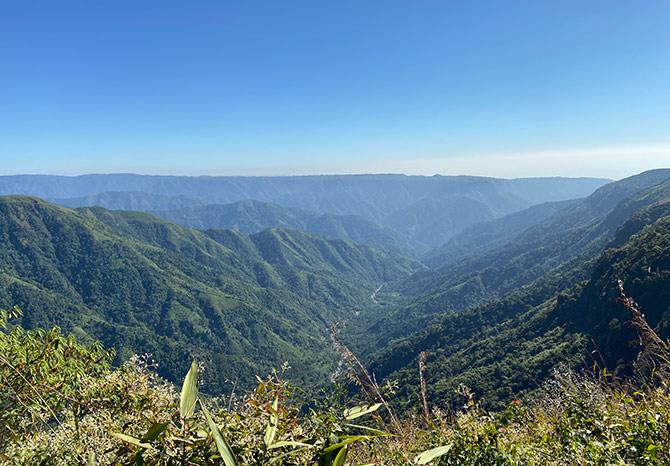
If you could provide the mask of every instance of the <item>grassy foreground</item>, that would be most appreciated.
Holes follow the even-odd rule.
[[[464,404],[456,409],[431,406],[428,400],[417,400],[417,411],[396,415],[373,379],[369,384],[358,375],[361,392],[370,394],[370,404],[356,404],[346,399],[344,391],[335,389],[311,403],[297,403],[296,390],[283,380],[281,371],[259,381],[254,392],[218,398],[199,396],[197,385],[208,373],[195,363],[188,370],[181,390],[157,377],[148,363],[138,357],[118,368],[110,368],[111,354],[98,345],[82,346],[71,337],[63,336],[58,329],[29,331],[9,325],[19,310],[1,311],[0,317],[0,464],[89,465],[412,465],[645,465],[670,463],[670,395],[667,372],[670,355],[667,345],[648,328],[641,315],[632,314],[645,348],[638,359],[639,382],[615,382],[604,373],[599,377],[585,376],[563,368],[555,371],[555,377],[526,400],[515,400],[501,412],[487,412],[480,408],[467,387],[461,387]]]

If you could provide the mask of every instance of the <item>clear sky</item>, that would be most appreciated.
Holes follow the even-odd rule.
[[[508,177],[538,175],[594,175],[618,178],[651,167],[670,166],[670,1],[621,0],[437,1],[294,0],[232,1],[109,0],[60,1],[0,0],[0,174],[118,172],[193,174],[285,174],[363,172],[478,174]]]

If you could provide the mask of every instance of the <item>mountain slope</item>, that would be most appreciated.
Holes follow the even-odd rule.
[[[636,339],[636,332],[625,323],[630,320],[630,313],[618,303],[619,291],[617,282],[620,278],[624,283],[628,295],[634,297],[643,310],[646,320],[662,338],[670,338],[670,199],[666,199],[636,213],[619,230],[609,249],[600,258],[589,281],[576,298],[562,301],[556,312],[568,323],[573,331],[587,333],[592,337],[594,347],[610,369],[627,370],[626,363],[631,361],[639,351],[639,345],[632,344]]]
[[[316,214],[298,209],[288,209],[272,203],[249,200],[245,200],[229,204],[217,204],[152,212],[157,216],[181,225],[202,229],[237,229],[244,233],[256,233],[269,228],[284,228],[311,232],[331,238],[351,241],[361,244],[368,244],[398,250],[409,250],[409,244],[391,230],[380,226],[359,216],[349,215]]]
[[[513,290],[500,299],[457,312],[442,314],[440,318],[406,338],[400,338],[373,357],[372,369],[379,378],[389,377],[401,380],[400,389],[405,400],[413,400],[412,388],[416,382],[416,359],[422,350],[428,353],[428,377],[434,399],[453,399],[456,388],[461,382],[476,390],[486,403],[494,405],[533,387],[546,378],[558,363],[576,365],[593,362],[590,350],[597,349],[600,355],[595,362],[607,364],[610,370],[628,367],[637,350],[630,344],[636,337],[624,323],[630,318],[618,301],[617,278],[624,280],[629,294],[639,301],[651,324],[664,337],[670,336],[669,282],[670,278],[670,183],[666,181],[634,194],[623,200],[586,233],[586,237],[601,238],[593,232],[619,225],[600,251],[592,255],[584,254],[546,273],[530,285]],[[620,222],[622,213],[635,208],[626,221]],[[608,192],[622,192],[615,185]],[[402,327],[408,327],[406,317]]]
[[[579,200],[571,200],[545,203],[533,206],[527,209],[484,222],[474,224],[464,230],[453,237],[446,243],[425,253],[422,259],[425,264],[433,268],[440,268],[457,262],[465,258],[480,255],[488,251],[505,244],[528,228],[541,223],[559,211],[578,204]]]
[[[530,283],[548,272],[572,261],[585,261],[598,255],[615,232],[635,210],[660,200],[670,192],[670,169],[648,172],[606,185],[578,203],[558,211],[541,223],[526,230],[514,237],[510,241],[480,255],[474,256],[436,270],[417,273],[398,287],[399,291],[412,299],[415,305],[423,307],[425,313],[460,309],[502,296],[512,290]]]
[[[416,380],[413,358],[422,350],[429,353],[427,372],[433,399],[454,399],[455,390],[461,382],[474,389],[485,403],[496,404],[535,387],[548,376],[557,364],[579,365],[606,364],[611,371],[629,368],[639,349],[636,333],[626,324],[631,316],[618,301],[617,278],[626,283],[628,293],[640,303],[649,322],[663,338],[670,337],[670,208],[666,202],[657,214],[663,216],[644,227],[618,247],[610,248],[601,255],[588,282],[583,288],[578,286],[566,295],[555,296],[529,310],[517,296],[456,316],[449,316],[440,323],[397,344],[388,352],[378,359],[374,369],[378,377],[387,376],[399,379],[403,397],[409,400]],[[597,350],[598,354],[593,357],[591,350]],[[631,227],[625,224],[622,231]]]
[[[272,230],[250,238],[235,232],[214,231],[209,234],[171,224],[143,213],[114,212],[99,208],[74,210],[58,207],[31,197],[0,197],[0,307],[17,304],[25,308],[24,324],[29,327],[48,327],[56,324],[83,337],[99,339],[118,350],[119,362],[134,352],[150,352],[161,364],[160,373],[175,381],[193,356],[213,369],[209,390],[221,389],[227,380],[239,379],[243,385],[253,383],[254,376],[290,360],[293,377],[313,385],[325,380],[334,363],[326,328],[328,323],[345,317],[371,303],[370,294],[380,282],[405,276],[417,265],[410,260],[371,248],[290,231]]]
[[[400,282],[389,284],[385,291],[391,295],[390,306],[370,309],[353,319],[346,331],[350,343],[358,353],[369,355],[417,332],[453,313],[460,314],[469,309],[477,309],[489,303],[506,302],[508,294],[519,295],[515,302],[527,310],[540,304],[588,277],[595,260],[613,238],[617,230],[635,210],[670,196],[670,170],[655,170],[607,185],[576,204],[560,210],[539,224],[531,227],[499,246],[438,269],[420,271]]]

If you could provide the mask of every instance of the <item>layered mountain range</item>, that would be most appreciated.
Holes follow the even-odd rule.
[[[58,325],[86,340],[98,339],[117,350],[117,364],[134,354],[150,353],[159,364],[160,373],[173,381],[192,357],[202,361],[211,372],[206,390],[215,391],[237,382],[248,387],[256,376],[288,361],[291,376],[309,388],[325,385],[339,360],[330,343],[329,327],[336,322],[343,326],[341,337],[367,363],[378,379],[398,382],[399,400],[416,400],[418,355],[425,351],[431,400],[451,400],[460,383],[472,387],[485,404],[496,405],[535,387],[558,365],[591,366],[597,353],[598,363],[624,375],[637,353],[626,312],[617,300],[619,278],[647,313],[650,324],[663,336],[670,336],[670,170],[655,170],[618,181],[561,178],[504,180],[470,177],[414,177],[387,175],[257,178],[205,177],[199,178],[120,175],[0,177],[0,241],[0,307],[21,305],[27,328]]]
[[[442,244],[455,234],[475,223],[499,217],[544,202],[565,200],[586,196],[608,180],[587,178],[537,178],[509,180],[466,176],[347,175],[283,177],[200,177],[150,176],[117,174],[68,177],[31,175],[0,177],[0,194],[23,194],[36,196],[70,207],[99,206],[114,210],[167,211],[165,218],[191,226],[230,228],[240,225],[245,232],[256,232],[269,227],[314,225],[314,216],[328,215],[316,223],[332,223],[331,227],[321,227],[323,233],[348,236],[387,246],[391,234],[397,242],[415,252],[423,252]],[[232,204],[224,207],[210,206]]]

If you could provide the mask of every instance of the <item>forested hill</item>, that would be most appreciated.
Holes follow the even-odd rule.
[[[559,364],[580,365],[593,364],[592,349],[600,353],[595,362],[606,364],[609,370],[626,369],[635,355],[634,335],[625,323],[631,318],[618,302],[617,278],[623,279],[629,294],[639,301],[655,329],[663,336],[669,336],[668,269],[670,258],[670,172],[656,171],[616,183],[596,193],[581,206],[573,207],[545,224],[519,236],[508,248],[523,252],[515,259],[507,259],[498,264],[510,264],[497,270],[509,274],[497,279],[491,270],[479,272],[489,286],[489,292],[501,294],[493,300],[479,293],[482,304],[459,307],[453,302],[472,292],[472,287],[454,287],[448,295],[440,292],[408,307],[400,306],[396,315],[404,315],[403,323],[394,329],[388,325],[393,319],[383,319],[374,324],[374,332],[389,339],[374,359],[373,369],[377,376],[399,379],[402,395],[411,400],[416,381],[416,359],[422,350],[428,353],[428,374],[433,400],[451,399],[460,382],[470,386],[489,404],[494,405],[536,386]],[[413,318],[423,323],[409,336],[392,340],[393,335],[406,335]],[[559,243],[551,232],[558,229],[558,218],[564,227],[559,233],[568,237]],[[531,280],[532,263],[548,268]],[[545,231],[546,240],[537,245],[527,239]],[[526,284],[501,292],[514,280],[529,280]],[[585,214],[589,208],[595,214],[589,219]],[[575,220],[570,228],[568,221],[571,217]],[[511,267],[517,261],[518,268]]]
[[[226,381],[239,380],[242,385],[251,383],[255,376],[290,360],[292,377],[312,386],[325,381],[336,360],[330,349],[326,325],[372,304],[370,294],[380,283],[406,276],[419,265],[398,255],[344,241],[331,240],[301,232],[270,230],[251,236],[220,230],[206,233],[178,226],[143,213],[113,212],[98,208],[74,210],[58,207],[33,197],[0,197],[0,308],[19,304],[25,311],[23,324],[30,328],[58,325],[86,340],[99,339],[115,350],[119,361],[135,353],[149,352],[160,364],[160,373],[174,380],[194,356],[216,370],[209,375],[209,390],[220,390]]]
[[[508,240],[491,246],[487,235],[472,235],[467,250],[461,251],[461,259],[433,269],[418,272],[387,291],[395,291],[402,296],[403,303],[381,313],[363,314],[352,328],[352,333],[366,334],[364,339],[352,335],[352,341],[364,343],[358,350],[366,353],[378,351],[393,341],[407,336],[441,319],[444,315],[504,300],[509,293],[523,293],[517,302],[524,308],[537,305],[561,291],[587,278],[594,261],[613,238],[617,230],[635,211],[670,195],[670,170],[657,170],[644,173],[606,185],[584,199],[572,203],[519,233],[511,234]],[[535,283],[532,293],[523,288]],[[505,225],[504,217],[497,225]]]
[[[346,175],[275,177],[190,177],[111,174],[70,177],[46,176],[18,176],[0,177],[0,194],[27,194],[53,200],[67,206],[97,205],[113,209],[127,209],[148,211],[179,210],[210,204],[228,204],[250,200],[272,203],[288,209],[298,209],[317,215],[356,216],[394,231],[397,236],[420,252],[440,245],[470,225],[502,216],[543,202],[567,200],[587,196],[609,180],[586,178],[536,178],[512,180],[462,176]],[[192,218],[199,215],[183,212],[174,219]]]
[[[470,387],[490,406],[496,406],[535,387],[551,375],[551,371],[561,364],[584,368],[597,364],[616,374],[630,374],[630,367],[640,349],[638,335],[630,326],[631,315],[619,301],[618,278],[624,282],[627,293],[639,302],[650,324],[662,338],[670,338],[670,273],[670,204],[664,203],[650,208],[655,212],[649,217],[649,211],[640,214],[647,220],[642,224],[637,217],[619,229],[624,242],[606,250],[599,258],[586,285],[578,285],[535,306],[524,305],[531,290],[514,294],[492,304],[444,318],[441,322],[392,345],[392,350],[379,357],[373,369],[379,377],[385,375],[399,380],[401,397],[412,402],[418,382],[414,360],[422,350],[428,353],[427,376],[433,402],[453,400],[460,382]]]
[[[113,210],[140,211],[150,212],[155,211],[176,210],[184,208],[190,208],[205,205],[204,201],[197,198],[184,195],[178,195],[156,194],[139,191],[108,191],[100,193],[70,198],[48,198],[48,200],[59,205],[72,208],[87,207],[101,207]],[[33,189],[27,188],[20,194],[38,195],[32,193]]]
[[[289,209],[273,203],[249,200],[245,200],[229,204],[213,204],[169,210],[163,210],[152,212],[157,216],[181,225],[202,229],[236,229],[247,234],[260,232],[266,229],[279,227],[310,232],[336,239],[342,239],[362,244],[370,244],[401,251],[408,251],[412,249],[410,242],[405,240],[391,229],[355,215],[317,214],[299,209]]]
[[[184,196],[213,203],[230,203],[247,199],[278,203],[283,206],[301,208],[318,213],[355,214],[380,219],[395,211],[406,208],[419,201],[430,198],[436,199],[461,195],[483,200],[492,195],[504,198],[507,204],[518,203],[517,208],[543,202],[583,197],[609,181],[604,179],[584,178],[534,178],[510,180],[467,176],[418,176],[373,174],[369,175],[335,175],[268,177],[215,177],[155,176],[124,174],[102,174],[71,177],[43,175],[0,176],[0,194],[29,194],[51,199],[76,198],[110,192],[140,192],[163,196]]]
[[[334,354],[326,327],[334,321],[347,323],[341,337],[370,365],[377,377],[400,380],[399,394],[409,400],[416,381],[416,359],[422,350],[429,352],[428,371],[433,398],[448,399],[461,381],[478,390],[485,403],[496,404],[539,384],[557,363],[580,364],[591,341],[621,344],[616,324],[606,319],[612,309],[603,309],[604,285],[582,288],[585,282],[599,283],[596,273],[606,276],[606,249],[619,248],[630,258],[635,238],[656,224],[663,236],[666,199],[670,198],[670,170],[655,170],[605,185],[582,199],[544,203],[465,230],[439,251],[451,250],[455,256],[434,254],[431,269],[396,252],[284,228],[270,228],[252,234],[210,227],[231,219],[230,209],[242,208],[241,218],[253,229],[268,216],[279,222],[305,221],[305,217],[289,217],[297,212],[265,202],[247,201],[215,208],[207,219],[207,206],[188,207],[179,214],[196,219],[201,230],[180,226],[146,213],[107,210],[96,206],[69,210],[32,197],[13,196],[0,198],[0,308],[17,304],[25,309],[24,325],[31,328],[59,325],[85,339],[98,339],[118,351],[117,362],[134,353],[148,352],[161,363],[160,373],[174,381],[193,356],[215,370],[206,389],[213,392],[237,377],[244,385],[288,360],[292,366],[291,377],[307,387],[326,382],[339,358]],[[480,179],[457,178],[451,194],[467,191],[469,197]],[[483,184],[499,195],[504,184],[484,179]],[[664,310],[654,309],[653,325],[664,325]],[[583,308],[592,309],[593,322],[576,318]],[[632,355],[604,352],[608,362]],[[633,284],[630,292],[647,293]]]
[[[542,203],[521,211],[491,220],[474,224],[460,232],[444,244],[427,252],[423,256],[423,262],[431,267],[440,268],[456,263],[465,258],[480,255],[497,247],[503,246],[515,237],[529,228],[541,223],[560,211],[579,204],[581,199],[572,199],[570,200]]]
[[[54,199],[53,202],[71,208],[96,206],[114,210],[141,211],[151,213],[166,220],[185,226],[204,230],[211,229],[235,229],[247,234],[257,233],[269,228],[283,228],[310,232],[336,239],[342,239],[362,244],[376,245],[412,254],[412,245],[393,230],[356,215],[317,214],[309,211],[284,207],[274,203],[246,199],[228,204],[208,204],[201,200],[182,196],[167,196],[138,192],[107,192],[101,194],[69,199]]]

